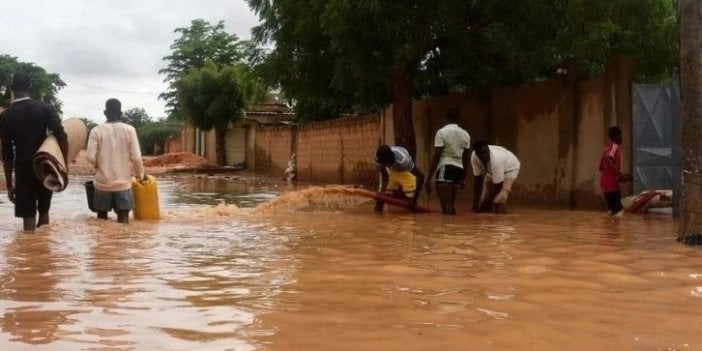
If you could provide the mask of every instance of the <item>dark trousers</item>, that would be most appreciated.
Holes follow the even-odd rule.
[[[38,211],[40,215],[47,214],[50,208],[52,196],[52,192],[44,187],[32,173],[28,175],[17,173],[16,180],[16,187],[15,216],[24,218],[35,217]]]
[[[621,194],[619,190],[616,191],[603,193],[605,197],[607,203],[608,209],[609,209],[611,214],[615,214],[619,212],[623,209],[623,207],[621,203]]]

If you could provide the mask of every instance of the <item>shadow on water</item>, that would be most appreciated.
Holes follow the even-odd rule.
[[[239,207],[255,207],[257,204],[269,201],[277,196],[277,195],[286,188],[280,186],[255,183],[245,183],[239,182],[223,177],[196,177],[190,176],[159,180],[159,185],[161,189],[169,189],[164,193],[163,201],[171,206],[186,205],[216,205],[222,203],[233,204]]]
[[[506,216],[411,214],[402,209],[388,208],[383,215],[374,214],[366,198],[353,198],[319,188],[281,195],[287,187],[211,178],[176,177],[159,179],[164,220],[135,222],[127,226],[95,219],[87,210],[81,180],[76,178],[65,192],[54,196],[53,223],[34,234],[20,234],[9,204],[0,204],[6,214],[0,225],[0,297],[0,346],[6,350],[452,350],[470,348],[490,350],[631,350],[700,349],[699,317],[702,313],[702,254],[674,242],[675,223],[666,217],[634,216],[619,219],[593,212],[518,209]]]

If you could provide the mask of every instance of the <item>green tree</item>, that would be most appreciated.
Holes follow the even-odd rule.
[[[552,77],[561,62],[576,58],[585,75],[601,72],[611,56],[624,54],[637,56],[643,77],[653,79],[669,75],[675,65],[676,39],[674,0],[488,0],[476,1],[454,0],[435,1],[423,0],[394,1],[290,0],[248,0],[249,4],[260,16],[262,23],[253,30],[254,38],[260,48],[261,69],[270,84],[278,84],[295,104],[296,112],[306,119],[330,118],[344,112],[366,112],[392,103],[396,142],[414,152],[414,138],[411,114],[412,98],[444,94],[451,91],[484,91],[490,87]]]
[[[22,71],[30,74],[32,81],[30,96],[35,99],[43,101],[60,113],[62,104],[58,98],[58,91],[67,85],[61,79],[58,74],[49,73],[43,68],[32,63],[22,62],[15,57],[7,55],[0,55],[0,91],[5,92],[0,97],[0,106],[9,106],[11,94],[10,89],[11,77],[15,72]]]
[[[136,129],[137,135],[142,153],[146,155],[155,154],[158,148],[164,146],[166,141],[171,137],[180,134],[180,125],[161,121],[154,121],[148,114],[144,108],[136,107],[127,110],[123,112],[123,121],[131,125]]]
[[[172,51],[170,55],[163,58],[167,63],[167,67],[158,72],[166,76],[164,82],[169,83],[169,90],[160,94],[159,98],[165,100],[169,119],[181,119],[185,117],[180,114],[179,102],[176,97],[176,83],[182,75],[190,70],[204,67],[206,62],[212,62],[221,66],[242,62],[251,55],[252,46],[249,42],[239,40],[237,35],[226,33],[223,20],[214,25],[202,19],[194,19],[188,27],[180,27],[175,29],[175,33],[179,33],[180,37],[175,40],[170,47]]]
[[[161,121],[149,121],[137,128],[137,133],[139,140],[142,154],[149,155],[158,153],[156,149],[165,147],[166,141],[170,138],[179,135],[181,131],[180,125],[176,123],[165,122]]]
[[[133,126],[137,129],[145,124],[152,123],[153,121],[144,108],[136,107],[124,111],[122,118],[124,122],[129,124]]]
[[[265,90],[258,80],[252,73],[248,66],[241,64],[221,67],[212,62],[208,62],[203,68],[190,70],[179,79],[176,83],[177,98],[187,120],[196,127],[205,130],[216,129],[216,159],[218,165],[225,165],[225,139],[226,131],[230,123],[243,116],[244,109],[252,102],[265,98]]]

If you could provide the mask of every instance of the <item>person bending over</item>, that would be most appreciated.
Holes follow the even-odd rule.
[[[421,191],[421,185],[424,180],[424,175],[418,170],[409,153],[404,147],[396,146],[382,145],[377,148],[375,160],[380,174],[380,193],[405,200],[409,200],[409,205],[408,209],[414,210]],[[375,212],[383,212],[384,201],[376,200]]]
[[[471,164],[473,169],[474,179],[474,188],[473,211],[478,212],[485,212],[506,213],[505,204],[511,192],[512,187],[520,171],[520,162],[514,154],[505,148],[497,145],[489,145],[485,140],[478,140],[473,147],[474,150],[471,156]]]

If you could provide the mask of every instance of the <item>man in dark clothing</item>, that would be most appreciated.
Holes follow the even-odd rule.
[[[49,223],[49,215],[52,193],[44,187],[37,178],[33,169],[33,158],[50,130],[56,138],[65,158],[68,147],[67,136],[64,130],[59,117],[50,107],[41,102],[33,100],[28,96],[31,85],[30,76],[26,73],[15,73],[12,79],[11,89],[14,95],[14,100],[10,106],[0,114],[0,137],[2,141],[2,158],[7,190],[9,199],[15,204],[15,216],[23,218],[24,231],[34,231],[36,227]],[[14,169],[16,188],[13,184],[13,171]],[[37,222],[37,210],[40,215]]]

